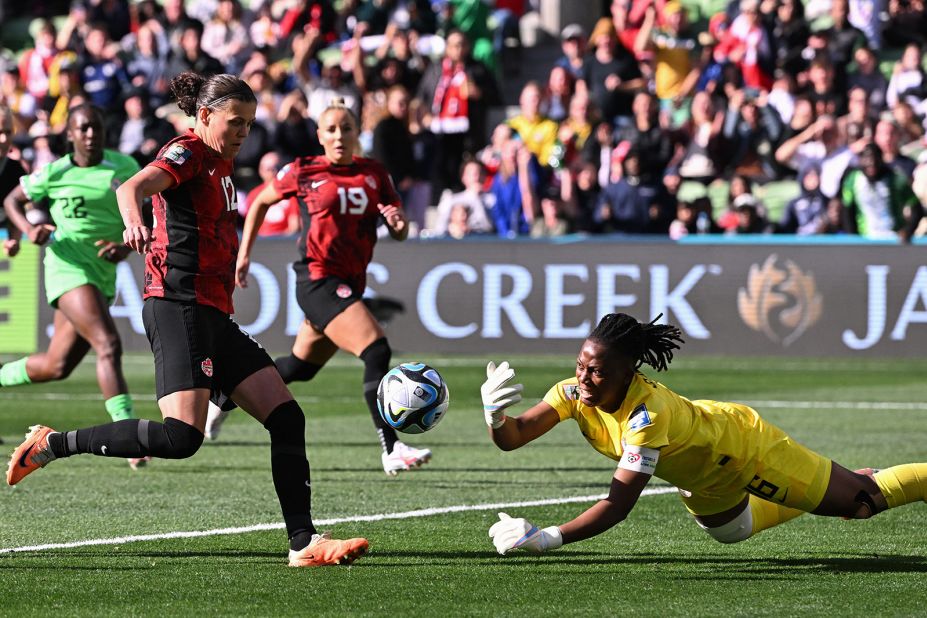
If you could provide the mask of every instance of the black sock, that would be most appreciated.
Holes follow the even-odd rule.
[[[395,430],[386,423],[380,415],[377,400],[377,391],[380,381],[389,369],[389,364],[391,357],[391,350],[385,337],[372,342],[360,355],[360,359],[364,362],[363,394],[383,449],[387,453],[391,453],[395,444],[398,440]]]
[[[295,401],[291,400],[274,409],[263,424],[269,432],[271,440],[271,456],[272,476],[286,527],[291,549],[298,551],[308,545],[311,537],[316,531],[311,518],[311,498],[310,469],[305,450],[305,418],[302,410]]]
[[[192,456],[203,442],[203,434],[194,427],[174,418],[167,418],[163,423],[142,419],[129,419],[92,427],[65,432],[57,432],[49,435],[49,446],[56,457],[67,457],[78,454],[92,454],[109,457],[138,458],[148,456],[172,459],[180,459]]]
[[[291,353],[289,356],[281,356],[274,360],[274,362],[284,382],[288,384],[295,381],[310,381],[318,372],[323,366],[304,361]]]

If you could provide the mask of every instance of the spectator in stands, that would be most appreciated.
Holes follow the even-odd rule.
[[[775,152],[783,133],[783,124],[776,110],[767,105],[767,94],[744,89],[736,91],[729,101],[723,132],[725,139],[731,146],[731,166],[735,174],[746,176],[757,182],[763,183],[776,179],[779,170],[775,158]]]
[[[152,107],[158,107],[167,101],[169,82],[167,77],[169,49],[162,48],[153,29],[158,22],[151,21],[140,25],[136,34],[136,46],[129,55],[126,65],[126,71],[134,88],[142,88],[146,90]]]
[[[185,0],[163,0],[163,12],[157,18],[162,28],[167,39],[172,52],[178,54],[181,50],[181,38],[183,29],[191,18],[187,15],[185,7]]]
[[[57,32],[51,22],[45,20],[41,20],[36,30],[35,41],[35,47],[24,51],[20,57],[19,64],[20,80],[29,94],[37,100],[41,100],[47,95],[49,86],[49,75],[52,64],[58,52],[55,42]]]
[[[781,220],[776,230],[777,232],[802,235],[819,234],[828,227],[828,200],[820,191],[820,170],[817,165],[812,164],[800,172],[801,194],[787,204]]]
[[[661,233],[666,235],[670,224],[676,213],[676,203],[670,204],[663,183],[646,183],[642,178],[641,159],[639,153],[631,147],[623,158],[621,178],[605,187],[600,195],[595,219],[602,227],[603,231],[630,234]]]
[[[699,78],[700,68],[696,51],[696,41],[689,29],[685,10],[677,0],[666,2],[662,13],[663,27],[656,27],[657,13],[653,7],[648,7],[643,25],[635,43],[635,50],[638,55],[647,50],[652,50],[655,56],[654,91],[663,111],[670,116],[682,107],[683,100],[691,94]],[[671,122],[674,126],[679,123]]]
[[[529,233],[537,209],[541,172],[536,159],[517,137],[512,136],[502,145],[499,169],[495,175],[490,190],[494,199],[494,205],[490,215],[497,233],[500,237],[511,238]]]
[[[180,36],[179,40],[180,48],[173,56],[168,65],[167,74],[170,79],[183,72],[188,71],[205,76],[222,73],[224,70],[220,62],[204,51],[201,45],[201,41],[204,28],[201,22],[192,19],[185,22],[180,30]]]
[[[927,45],[927,13],[924,0],[888,0],[887,4],[888,12],[888,20],[883,29],[883,35],[887,44],[898,47],[913,43],[921,45]]]
[[[61,134],[66,130],[68,112],[73,102],[74,97],[83,96],[83,92],[81,88],[80,77],[76,54],[69,51],[59,53],[53,65],[52,74],[49,84],[49,93],[40,106],[49,112],[48,121],[50,133]]]
[[[854,59],[856,63],[856,70],[848,74],[848,89],[861,88],[867,93],[870,113],[874,119],[885,107],[888,82],[880,70],[877,57],[873,50],[866,47],[860,47],[854,54]]]
[[[848,110],[847,114],[837,119],[838,131],[848,143],[860,138],[872,139],[872,116],[869,106],[869,98],[867,92],[860,87],[850,88],[847,96],[848,104]]]
[[[14,120],[14,135],[22,135],[26,133],[34,121],[37,108],[37,101],[27,92],[20,82],[19,71],[15,64],[8,64],[0,73],[0,105],[6,105],[10,110]]]
[[[775,60],[767,32],[759,18],[759,0],[740,0],[739,6],[740,12],[722,36],[714,51],[715,59],[722,61],[726,59],[738,67],[743,77],[743,83],[745,87],[768,91],[772,85],[772,70]]]
[[[295,198],[285,198],[268,207],[262,223],[258,230],[258,237],[264,237],[296,234],[300,228],[300,220],[299,209]],[[270,151],[261,158],[257,171],[262,182],[249,192],[244,202],[239,204],[239,215],[245,217],[252,204],[260,192],[272,181],[282,167],[280,157],[275,151]]]
[[[595,140],[590,140],[593,128],[592,120],[593,112],[590,108],[588,94],[584,92],[574,94],[570,101],[568,116],[560,124],[558,132],[558,139],[564,150],[562,161],[563,166],[570,167],[579,162],[580,159],[593,162],[598,160],[598,153],[595,148]]]
[[[449,14],[445,18],[445,29],[448,33],[455,30],[461,32],[469,43],[472,58],[483,65],[493,74],[497,69],[497,59],[495,53],[492,33],[489,27],[490,7],[484,0],[447,0],[444,5]]]
[[[494,206],[494,195],[483,189],[486,174],[484,166],[477,160],[473,159],[464,162],[461,171],[461,181],[464,187],[463,191],[455,193],[446,190],[437,205],[435,222],[433,230],[434,235],[441,236],[447,233],[452,217],[452,211],[454,207],[462,205],[466,208],[469,233],[479,233],[484,234],[493,232],[493,225],[489,215]]]
[[[593,29],[590,40],[594,50],[584,64],[582,77],[578,84],[578,91],[586,91],[606,122],[614,122],[618,124],[628,124],[630,120],[633,95],[646,85],[637,62],[632,53],[619,40],[612,20],[602,17]]]
[[[678,202],[676,219],[672,221],[669,230],[669,237],[674,240],[678,240],[683,237],[692,234],[716,234],[722,231],[713,218],[711,203],[709,198],[702,196],[690,202],[682,201]]]
[[[107,131],[107,135],[112,135],[115,139],[111,146],[117,148],[119,152],[132,156],[140,166],[144,166],[155,158],[160,147],[174,137],[176,133],[171,125],[151,112],[147,90],[136,88],[127,92],[124,98],[124,107],[125,117],[118,122],[116,126]]]
[[[580,79],[582,75],[587,42],[586,33],[582,26],[574,23],[566,26],[561,33],[561,44],[562,56],[555,61],[555,66],[564,68],[570,73],[574,80]]]
[[[895,63],[886,94],[886,100],[889,106],[894,108],[902,101],[910,105],[916,115],[923,116],[927,110],[927,82],[922,64],[923,60],[920,44],[910,43],[905,48],[901,60]]]
[[[883,162],[906,178],[912,178],[917,164],[914,160],[900,153],[900,132],[897,125],[891,120],[885,119],[879,121],[875,129],[874,142],[880,149]]]
[[[880,149],[874,144],[866,144],[859,156],[859,166],[848,171],[842,182],[841,195],[847,214],[850,231],[868,238],[898,238],[903,242],[909,242],[923,215],[923,206],[912,190],[910,178],[906,177],[884,164]]]
[[[406,216],[411,225],[409,234],[414,236],[425,227],[425,204],[410,205],[407,200],[414,179],[415,167],[412,136],[409,130],[409,94],[402,85],[396,85],[389,89],[387,97],[387,114],[376,126],[373,132],[372,157],[383,164],[389,173],[396,189],[403,203]]]
[[[251,43],[254,48],[271,50],[275,49],[282,44],[283,40],[280,24],[273,18],[271,2],[265,2],[259,6],[254,20],[248,27],[248,31]]]
[[[95,24],[90,27],[86,38],[84,55],[80,58],[82,87],[91,102],[109,115],[114,112],[121,100],[122,92],[130,88],[129,80],[124,68],[111,47],[110,35],[105,25]]]
[[[108,38],[117,42],[130,32],[131,26],[128,0],[90,0],[87,4],[89,23],[94,24],[98,23],[105,24]]]
[[[274,148],[284,159],[291,160],[301,157],[321,154],[321,147],[317,135],[317,125],[309,116],[306,98],[301,90],[294,90],[286,95],[281,102],[277,118],[277,124],[273,138]]]
[[[882,50],[882,39],[883,17],[886,12],[886,0],[848,0],[848,20],[850,24],[860,30],[865,35],[868,47],[875,50]]]
[[[567,69],[555,65],[550,71],[546,88],[542,97],[541,111],[542,115],[558,123],[564,120],[568,116],[569,105],[574,92],[574,79]]]
[[[923,138],[925,134],[925,127],[918,119],[911,105],[904,101],[900,101],[891,108],[892,117],[899,129],[900,137],[900,143],[903,145],[912,143]]]
[[[691,118],[676,133],[676,151],[670,165],[682,179],[707,184],[719,176],[723,169],[725,158],[723,153],[724,141],[722,133],[725,115],[723,111],[716,111],[711,96],[703,90],[694,96],[691,107]]]
[[[508,123],[501,123],[494,128],[488,144],[478,151],[475,158],[483,165],[486,171],[486,181],[483,186],[488,190],[493,180],[495,175],[501,166],[502,151],[506,143],[512,138],[514,131]]]
[[[336,41],[338,37],[336,26],[337,15],[331,0],[301,0],[295,3],[286,4],[286,11],[280,21],[281,36],[287,39],[302,32],[316,31],[320,42],[327,45]],[[344,3],[349,7],[349,3]]]
[[[565,183],[563,196],[566,210],[572,214],[572,231],[577,232],[598,232],[598,225],[595,221],[595,211],[600,190],[597,178],[597,166],[589,160],[580,159],[571,164],[569,176]]]
[[[647,184],[655,184],[660,182],[673,153],[673,145],[667,133],[659,123],[658,114],[658,102],[652,93],[642,91],[635,95],[632,106],[633,114],[633,122],[617,131],[619,141],[628,141],[640,160],[639,164],[642,181]]]
[[[433,193],[430,180],[434,175],[433,171],[435,163],[436,139],[434,135],[425,124],[427,110],[420,100],[412,99],[409,103],[409,131],[412,141],[413,163],[413,171],[411,187],[407,191],[407,196],[403,207],[418,211],[426,211],[433,204],[432,197]]]
[[[856,50],[869,44],[865,34],[849,22],[849,7],[848,0],[832,0],[831,4],[830,13],[832,24],[827,33],[829,58],[835,70],[835,86],[842,91],[846,89],[847,79],[846,69],[854,59],[854,54]],[[878,15],[870,15],[870,20],[878,19]]]
[[[542,93],[540,85],[534,81],[529,81],[522,89],[519,98],[519,114],[507,121],[519,136],[523,144],[537,159],[542,166],[550,166],[552,152],[557,140],[557,136],[559,127],[557,123],[541,114]]]
[[[734,205],[734,211],[736,214],[736,225],[727,231],[728,234],[736,235],[747,234],[761,234],[767,231],[768,224],[763,214],[761,206],[753,195],[749,194],[744,194],[736,199]]]
[[[811,62],[808,71],[808,78],[809,84],[804,94],[811,100],[816,116],[826,115],[837,116],[845,114],[847,109],[846,90],[841,91],[838,87],[832,62],[825,53],[818,53]]]
[[[251,46],[248,31],[241,21],[241,7],[237,0],[218,0],[214,15],[205,25],[201,43],[203,50],[221,63],[228,72],[235,74],[239,73]]]
[[[242,76],[251,88],[255,95],[257,100],[256,121],[271,131],[276,127],[277,115],[283,97],[276,89],[268,71],[266,60],[246,63]]]
[[[458,181],[458,171],[465,152],[475,153],[485,143],[487,107],[497,104],[499,99],[495,79],[485,66],[471,57],[467,39],[460,31],[452,31],[447,35],[444,57],[427,68],[423,76],[416,97],[431,110],[430,130],[436,137],[436,146],[433,183],[434,195],[439,195],[446,187],[455,187]]]
[[[771,39],[776,67],[793,76],[803,72],[807,67],[807,61],[802,54],[805,48],[810,32],[804,13],[804,6],[801,0],[780,0],[778,4],[772,30]]]
[[[854,152],[843,142],[833,117],[825,114],[821,116],[806,130],[785,141],[775,152],[777,162],[794,170],[799,170],[810,164],[819,164],[821,169],[821,191],[829,198],[838,194],[842,177],[848,166],[852,164],[855,158]]]
[[[84,43],[90,28],[90,23],[88,20],[88,13],[86,4],[81,1],[74,1],[71,5],[67,16],[56,37],[56,47],[60,50],[72,50],[79,54],[83,53],[84,49]]]

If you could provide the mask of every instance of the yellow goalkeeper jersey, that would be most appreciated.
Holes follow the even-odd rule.
[[[612,414],[596,407],[589,407],[579,401],[577,378],[562,380],[549,390],[543,400],[556,410],[561,421],[572,418],[577,422],[583,435],[596,450],[619,463],[619,467],[652,474],[684,490],[706,496],[721,496],[746,488],[753,480],[765,454],[791,441],[789,437],[775,426],[765,423],[753,409],[744,405],[706,400],[689,400],[637,372],[619,410]]]

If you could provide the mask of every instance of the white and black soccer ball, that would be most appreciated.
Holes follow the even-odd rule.
[[[442,419],[448,407],[449,397],[447,385],[437,370],[423,363],[402,363],[389,371],[382,379],[378,387],[377,400],[380,415],[386,423],[397,431],[413,434],[422,433],[431,429]]]

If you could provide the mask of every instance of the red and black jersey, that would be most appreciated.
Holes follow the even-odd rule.
[[[147,255],[144,296],[191,302],[212,306],[228,314],[233,313],[232,295],[234,288],[234,272],[239,242],[236,229],[237,199],[232,180],[233,167],[231,161],[223,159],[191,131],[167,142],[151,165],[167,172],[174,180],[173,187],[153,196],[154,223],[151,250]]]
[[[298,248],[310,279],[316,280],[328,276],[336,276],[349,282],[356,293],[362,293],[366,285],[366,272],[377,239],[376,228],[380,216],[378,204],[401,206],[400,199],[384,166],[371,159],[356,157],[350,165],[335,165],[323,156],[300,158],[281,169],[274,181],[274,185],[284,198],[296,196],[303,224]]]

